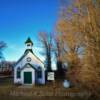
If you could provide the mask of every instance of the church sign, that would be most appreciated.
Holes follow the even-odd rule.
[[[53,79],[54,81],[54,72],[48,72],[47,79],[52,81]]]

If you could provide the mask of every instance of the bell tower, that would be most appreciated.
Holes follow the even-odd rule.
[[[33,44],[32,40],[31,40],[29,36],[28,38],[25,42],[26,48],[26,50],[32,50]]]

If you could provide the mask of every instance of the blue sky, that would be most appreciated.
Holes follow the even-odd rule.
[[[34,44],[33,50],[39,57],[39,51],[42,49],[40,48],[39,47],[40,44],[39,44],[37,35],[36,35],[39,31],[43,31],[52,32],[54,28],[58,15],[59,0],[0,0],[0,41],[4,41],[6,42],[8,47],[3,52],[6,59],[7,60],[11,61],[15,61],[19,59],[20,56],[24,53],[25,49],[24,41],[28,38],[26,37],[31,37],[32,40]],[[42,60],[42,55],[41,58]]]

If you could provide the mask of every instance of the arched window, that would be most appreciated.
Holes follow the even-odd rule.
[[[31,44],[27,44],[28,47],[32,45]]]
[[[17,69],[17,78],[20,78],[21,77],[20,68],[19,66]]]
[[[38,67],[37,76],[38,78],[42,78],[42,71],[41,67]]]

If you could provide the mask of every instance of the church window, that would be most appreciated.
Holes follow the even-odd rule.
[[[42,70],[40,66],[38,69],[38,74],[37,72],[38,78],[42,78]]]
[[[27,46],[32,46],[29,44],[27,44]]]
[[[17,71],[17,78],[20,78],[21,76],[20,68],[18,66]]]

